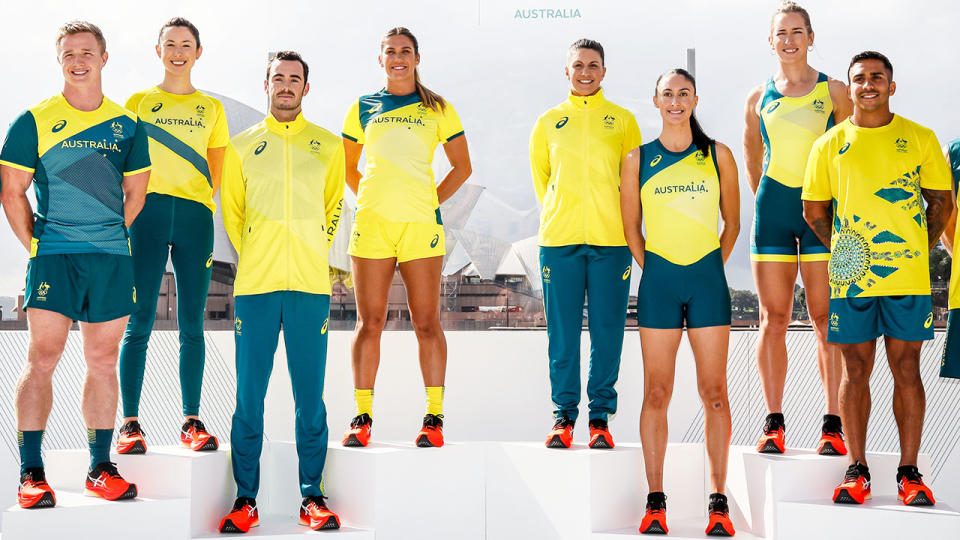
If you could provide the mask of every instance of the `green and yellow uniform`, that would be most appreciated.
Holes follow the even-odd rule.
[[[627,154],[642,143],[639,128],[631,112],[605,99],[601,90],[590,96],[569,95],[568,99],[539,117],[530,136],[529,152],[534,188],[542,207],[539,236],[541,273],[549,342],[548,350],[554,414],[576,420],[580,398],[580,343],[585,293],[590,298],[587,306],[591,344],[590,371],[587,390],[591,419],[606,419],[616,412],[617,396],[614,386],[618,377],[632,262],[623,233],[619,199],[620,169]]]
[[[365,170],[359,184],[352,236],[348,253],[357,257],[374,259],[395,258],[400,262],[445,255],[444,236],[432,164],[436,147],[464,134],[463,127],[455,110],[449,102],[438,110],[425,107],[417,93],[397,96],[382,90],[373,94],[363,96],[353,103],[344,120],[343,137],[364,146],[366,158]]]
[[[263,435],[263,403],[281,328],[283,332],[296,407],[296,433],[302,496],[322,495],[322,474],[328,442],[326,411],[322,398],[325,368],[330,291],[328,252],[339,223],[344,185],[344,153],[341,138],[299,116],[291,122],[278,122],[271,114],[262,122],[233,137],[225,159],[221,201],[226,231],[239,256],[235,284],[235,331],[237,374],[237,407],[233,416],[231,435],[233,471],[240,497],[255,497],[259,488],[259,464]]]
[[[62,95],[57,95],[25,111],[11,124],[0,155],[0,164],[32,173],[37,203],[27,276],[25,307],[55,311],[75,320],[90,322],[104,322],[128,315],[136,309],[136,293],[130,256],[130,244],[124,220],[123,177],[151,170],[145,128],[135,115],[106,98],[95,111],[83,111],[73,108]]]
[[[769,262],[824,261],[829,260],[829,251],[819,240],[803,219],[800,193],[808,156],[815,140],[834,125],[835,121],[827,76],[821,73],[813,91],[802,97],[783,96],[776,88],[773,77],[766,83],[759,110],[762,137],[764,148],[763,173],[756,195],[755,214],[751,239],[751,261]]]
[[[952,256],[951,277],[949,287],[949,309],[947,333],[940,372],[940,377],[960,378],[960,331],[957,327],[960,323],[960,269],[960,261],[958,261],[958,249],[957,240],[960,236],[958,231],[954,231],[954,243]],[[960,137],[948,143],[949,165],[951,169],[953,180],[953,190],[955,198],[959,192],[960,182]]]
[[[813,146],[806,169],[802,198],[811,201],[833,201],[834,217],[829,274],[831,294],[828,340],[841,343],[860,343],[885,335],[908,341],[931,339],[933,335],[928,258],[927,226],[921,189],[950,190],[950,173],[935,134],[929,129],[896,115],[889,124],[876,128],[857,127],[848,119],[819,138]]]
[[[658,139],[641,147],[640,198],[646,233],[644,267],[637,296],[638,326],[650,328],[692,328],[729,325],[731,319],[729,290],[726,283],[718,231],[720,196],[720,181],[715,144],[709,147],[709,157],[692,144],[682,152],[668,151]]]
[[[140,295],[139,309],[130,318],[123,340],[118,364],[124,417],[138,417],[148,342],[153,328],[159,291],[169,258],[173,265],[177,290],[177,315],[180,338],[179,364],[183,415],[197,415],[199,411],[205,356],[203,321],[213,262],[213,182],[207,159],[208,150],[225,147],[230,142],[224,107],[218,100],[200,91],[184,95],[172,94],[155,87],[131,95],[125,106],[141,118],[149,138],[149,149],[153,166],[144,207],[130,229],[135,279]]]

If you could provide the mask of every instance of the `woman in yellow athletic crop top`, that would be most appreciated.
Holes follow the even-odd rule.
[[[405,286],[412,322],[419,344],[419,357],[427,395],[427,413],[416,439],[417,446],[442,446],[442,405],[446,359],[446,345],[439,319],[439,287],[444,253],[444,234],[439,206],[456,192],[472,171],[462,126],[453,105],[421,84],[417,69],[420,59],[417,39],[408,29],[399,27],[389,30],[381,40],[380,64],[387,75],[385,88],[355,100],[345,118],[343,132],[348,185],[357,195],[357,206],[348,252],[352,258],[358,317],[352,349],[357,412],[342,441],[345,446],[366,446],[371,434],[373,389],[380,358],[380,336],[384,325],[389,291],[397,264]],[[441,143],[452,168],[438,185],[433,179],[432,162],[437,145]],[[364,148],[367,161],[362,175],[357,166]]]
[[[826,341],[829,298],[827,270],[830,249],[819,241],[803,219],[800,192],[808,155],[815,139],[851,114],[852,108],[844,83],[826,76],[807,64],[807,54],[815,40],[807,11],[793,2],[784,2],[774,15],[768,40],[778,60],[778,72],[765,83],[754,88],[748,95],[745,108],[744,157],[748,181],[756,196],[755,213],[751,238],[751,259],[760,305],[760,330],[757,351],[757,362],[768,414],[757,448],[760,452],[782,453],[784,449],[782,400],[787,370],[786,331],[793,314],[794,287],[799,269],[805,289],[806,302],[818,343],[817,356],[827,409],[818,450],[822,453],[845,453],[840,425],[838,396],[841,368],[839,356]]]

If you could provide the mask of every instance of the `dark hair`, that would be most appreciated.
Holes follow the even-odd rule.
[[[161,28],[158,35],[158,44],[165,30],[172,27],[180,27],[187,28],[193,36],[196,42],[198,49],[201,45],[199,31],[195,25],[183,17],[174,17],[165,22]]]
[[[307,83],[309,70],[308,65],[298,52],[292,51],[279,51],[272,57],[268,63],[266,74],[266,78],[270,79],[270,70],[274,61],[284,60],[291,61],[297,61],[301,63],[303,70],[303,75],[304,83]]]
[[[424,106],[436,111],[442,110],[446,105],[445,99],[441,96],[425,87],[420,80],[418,68],[415,67],[414,72],[415,84],[416,90]],[[404,27],[394,27],[389,30],[382,36],[381,43],[381,51],[389,38],[395,36],[406,36],[412,43],[415,55],[419,55],[419,48],[417,39],[410,30]]]
[[[706,135],[695,116],[692,110],[689,120],[693,138],[693,142],[699,151],[703,152],[705,157],[710,156],[710,147],[716,143],[716,140]],[[657,80],[655,88],[655,96],[658,94],[659,84],[664,77],[675,74],[680,75],[687,79],[692,84],[694,95],[696,95],[696,81],[692,74],[682,68],[675,68],[660,75]]]
[[[809,14],[806,9],[805,9],[795,2],[787,0],[782,2],[780,7],[775,11],[771,19],[771,30],[773,25],[773,21],[777,15],[792,13],[796,13],[801,15],[805,23],[808,33],[813,33]]]
[[[89,22],[81,20],[73,20],[63,24],[58,30],[56,42],[58,50],[62,41],[66,36],[84,33],[89,33],[93,35],[101,49],[101,53],[106,52],[106,44],[104,36],[99,27]]]
[[[592,50],[598,53],[601,59],[601,65],[604,65],[605,59],[604,50],[600,42],[586,38],[582,38],[571,44],[568,50],[568,54],[571,54],[582,49],[587,49]]]
[[[847,72],[848,84],[850,81],[850,69],[857,63],[867,60],[875,60],[880,61],[888,72],[891,81],[893,77],[893,66],[889,59],[884,55],[876,51],[864,51],[857,54],[851,59]]]

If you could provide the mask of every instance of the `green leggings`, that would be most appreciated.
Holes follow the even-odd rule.
[[[147,347],[155,319],[159,291],[169,255],[174,269],[177,298],[177,316],[180,340],[179,365],[183,415],[197,415],[199,410],[205,355],[203,331],[204,313],[212,270],[213,220],[210,210],[199,202],[150,192],[141,212],[129,230],[134,264],[134,277],[138,298],[138,310],[130,317],[122,343],[118,366],[124,417],[138,417]]]

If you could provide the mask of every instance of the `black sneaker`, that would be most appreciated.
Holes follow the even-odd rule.
[[[705,532],[709,536],[735,536],[735,530],[729,516],[729,509],[726,496],[719,493],[712,493],[709,497],[709,503],[708,507],[709,519],[708,525]]]

